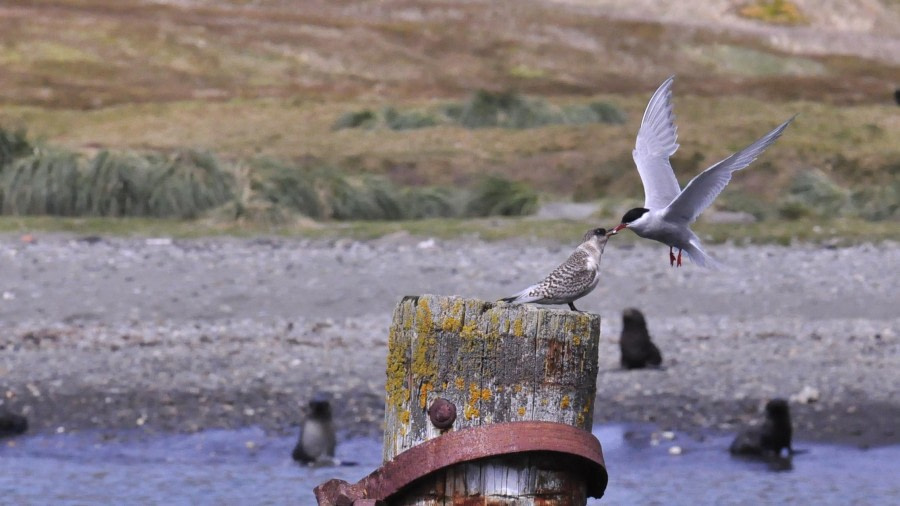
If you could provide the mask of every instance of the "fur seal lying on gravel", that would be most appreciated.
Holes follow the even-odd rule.
[[[630,369],[644,368],[648,365],[656,367],[661,365],[662,359],[660,351],[652,341],[648,332],[645,318],[641,311],[635,308],[628,308],[623,313],[623,328],[620,338],[621,364],[623,368]]]

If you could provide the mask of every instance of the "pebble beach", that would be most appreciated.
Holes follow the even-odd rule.
[[[490,242],[469,238],[446,240],[397,234],[370,241],[279,238],[208,238],[198,239],[82,237],[61,233],[36,235],[31,242],[10,234],[0,238],[0,408],[27,415],[33,432],[61,432],[93,428],[188,432],[214,428],[258,426],[275,433],[293,433],[308,399],[317,390],[332,394],[338,428],[345,433],[378,436],[381,432],[387,335],[392,309],[404,295],[431,293],[495,300],[535,282],[566,258],[575,245],[525,239]],[[842,247],[816,245],[710,246],[708,251],[727,266],[712,272],[689,265],[670,269],[666,248],[652,243],[618,243],[612,239],[603,256],[600,286],[578,304],[579,309],[602,315],[602,328],[595,422],[651,422],[665,429],[732,431],[758,416],[765,402],[772,397],[790,398],[797,439],[845,443],[866,447],[898,443],[900,363],[900,286],[900,245],[892,242]],[[646,314],[651,335],[663,352],[663,368],[624,372],[618,364],[622,309],[635,306]]]

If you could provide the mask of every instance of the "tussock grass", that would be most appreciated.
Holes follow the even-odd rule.
[[[78,205],[74,215],[87,216],[153,216],[149,211],[149,201],[154,168],[148,158],[130,154],[114,154],[103,150],[91,160],[74,185],[78,195]],[[22,211],[17,214],[46,214]],[[169,217],[173,215],[161,215],[157,217]]]
[[[855,210],[855,214],[861,218],[872,221],[895,220],[900,220],[900,180],[896,180],[891,183],[881,186],[864,188],[853,193],[851,197],[851,202]]]
[[[286,223],[296,214],[319,220],[404,220],[436,217],[487,216],[499,215],[514,216],[533,213],[538,195],[526,185],[498,177],[486,179],[472,191],[457,187],[400,187],[381,175],[351,176],[312,158],[296,165],[267,158],[257,158],[248,163],[225,167],[209,153],[193,150],[180,150],[168,155],[102,151],[85,162],[76,154],[62,150],[39,148],[0,167],[0,210],[3,214],[23,215],[145,217],[192,219],[207,214],[223,219],[260,221],[266,224]],[[25,152],[9,149],[10,153]]]
[[[465,215],[472,217],[481,217],[497,215],[502,216],[515,216],[531,214],[537,210],[538,196],[535,191],[523,183],[513,182],[498,176],[489,176],[482,179],[477,186],[472,197],[466,205]]]
[[[397,131],[424,128],[438,125],[439,121],[434,115],[416,110],[403,112],[392,107],[384,108],[382,115],[388,128]]]
[[[430,187],[408,189],[405,197],[408,215],[412,219],[421,219],[447,217],[462,216],[466,205],[467,196],[466,192],[455,191],[449,187]]]
[[[64,216],[74,216],[78,214],[78,197],[79,177],[78,162],[74,154],[53,150],[41,150],[32,155],[16,159],[0,170],[0,210],[4,214],[46,214]]]
[[[837,183],[822,171],[817,169],[811,169],[799,173],[794,179],[784,196],[780,198],[776,207],[778,217],[793,220],[806,218],[825,219],[848,218],[859,218],[871,221],[895,220],[900,218],[900,178],[880,185],[870,185],[854,188],[847,188]],[[745,205],[759,208],[765,204],[758,202],[752,203],[752,197],[744,195],[745,202],[751,202]],[[761,213],[761,218],[774,217],[770,213]]]
[[[207,210],[223,204],[233,197],[231,176],[223,170],[211,155],[194,151],[178,152],[170,157],[101,151],[86,163],[73,153],[57,149],[39,148],[30,155],[17,158],[0,167],[0,210],[5,214],[28,215],[136,217],[141,216],[165,218],[196,218]]]
[[[788,219],[797,219],[802,217],[813,216],[824,218],[832,218],[846,214],[850,203],[850,191],[841,187],[819,170],[808,170],[798,174],[788,190],[788,194],[783,198],[779,211],[781,217]]]
[[[248,182],[249,191],[245,194],[243,201],[245,205],[256,199],[271,206],[285,209],[317,219],[324,217],[324,206],[315,184],[316,177],[307,170],[299,169],[271,159],[258,159],[251,163],[255,170],[251,170],[245,177]]]
[[[0,167],[5,166],[16,158],[24,156],[31,153],[34,149],[31,143],[27,139],[25,130],[9,131],[0,127]]]
[[[529,97],[510,91],[497,93],[484,90],[475,92],[466,102],[445,104],[426,110],[400,110],[394,107],[385,107],[379,115],[367,109],[342,113],[332,126],[332,130],[352,128],[371,129],[379,126],[397,131],[418,129],[442,125],[456,125],[469,129],[492,128],[529,129],[558,124],[578,125],[595,123],[622,124],[627,120],[625,112],[611,102],[595,101],[581,105],[556,106],[541,98]]]
[[[332,126],[331,130],[338,130],[350,128],[372,128],[377,121],[377,117],[375,113],[367,109],[363,109],[365,110],[348,112],[343,114],[336,120]]]
[[[168,157],[155,157],[150,160],[157,162],[155,170],[153,170],[148,201],[148,215],[165,217],[196,218],[206,211],[225,203],[234,197],[232,175],[226,171],[212,155],[206,152],[191,150],[182,150]]]

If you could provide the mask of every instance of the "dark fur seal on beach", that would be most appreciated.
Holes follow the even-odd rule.
[[[19,435],[27,431],[28,427],[27,419],[23,416],[6,412],[0,412],[0,438]]]
[[[622,368],[631,369],[643,368],[647,366],[659,366],[662,361],[660,350],[651,340],[644,315],[637,308],[628,308],[623,313],[623,327],[620,339],[621,361]]]
[[[292,453],[292,458],[296,461],[309,464],[317,462],[334,461],[336,441],[336,437],[329,398],[326,394],[318,393],[309,402],[309,412],[307,417],[301,425],[299,437]]]
[[[789,455],[794,453],[791,442],[792,436],[792,428],[788,403],[783,399],[772,399],[766,404],[765,411],[766,418],[762,426],[747,428],[736,436],[729,449],[732,454],[737,455],[766,456],[780,456],[782,449],[787,449]]]

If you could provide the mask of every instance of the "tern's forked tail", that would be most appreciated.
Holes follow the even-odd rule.
[[[687,248],[684,248],[684,252],[687,254],[694,264],[704,268],[715,269],[719,269],[723,264],[708,254],[703,249],[698,239],[692,239]]]

